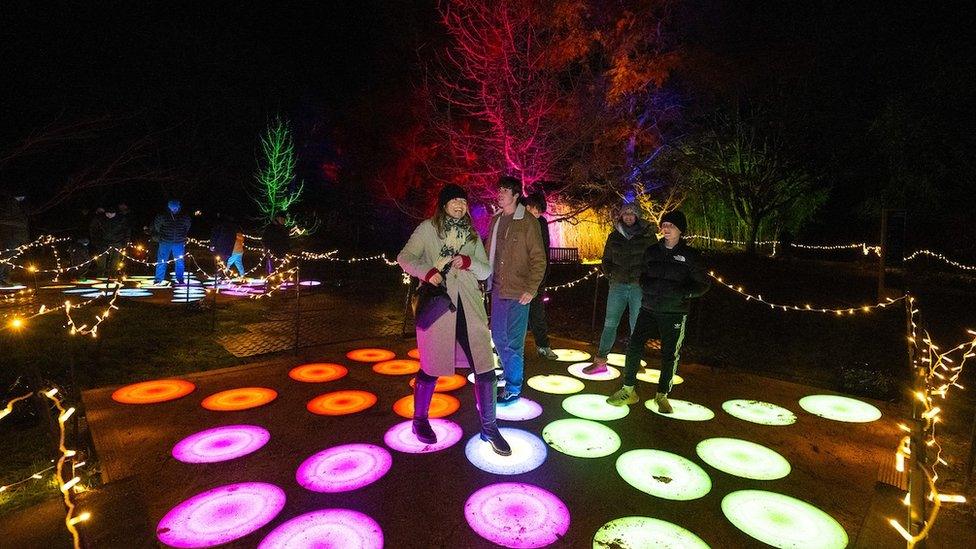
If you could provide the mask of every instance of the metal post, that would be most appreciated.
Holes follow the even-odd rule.
[[[301,256],[299,256],[296,271],[295,286],[296,290],[295,311],[295,333],[294,354],[297,356],[299,352],[300,332],[301,312],[300,297],[301,299]]]
[[[595,332],[596,321],[597,307],[600,283],[600,279],[601,277],[597,274],[595,278],[594,296],[593,303],[591,319],[591,333]]]
[[[918,535],[925,526],[926,510],[925,496],[926,484],[924,469],[926,462],[926,451],[923,412],[923,404],[917,395],[925,393],[925,386],[926,380],[923,368],[915,366],[914,353],[914,343],[906,338],[908,363],[913,372],[912,417],[910,440],[909,471],[909,513],[908,517],[909,533],[913,536]],[[906,321],[907,333],[912,333],[912,317],[913,301],[910,297],[905,299],[906,309]],[[925,549],[925,543],[924,539],[913,545],[916,549]]]

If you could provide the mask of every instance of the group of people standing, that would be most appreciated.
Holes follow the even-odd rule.
[[[427,327],[416,327],[421,367],[415,380],[413,430],[419,441],[432,445],[437,439],[428,419],[429,407],[438,376],[452,375],[457,367],[471,367],[475,373],[475,391],[481,426],[481,436],[499,455],[510,455],[511,449],[497,428],[495,406],[519,400],[524,380],[524,342],[531,317],[540,356],[556,358],[549,345],[540,291],[548,269],[548,229],[544,216],[546,200],[541,193],[524,196],[520,180],[503,175],[498,182],[495,202],[499,209],[489,224],[486,247],[474,227],[468,207],[466,190],[451,183],[441,189],[435,214],[417,227],[396,259],[405,272],[428,284],[443,287],[455,306]],[[662,369],[656,400],[661,413],[672,412],[667,398],[678,359],[690,299],[701,296],[710,287],[699,254],[680,238],[688,226],[681,211],[671,211],[660,219],[663,236],[659,241],[634,204],[624,204],[605,248],[603,269],[610,282],[606,319],[598,353],[587,373],[606,371],[607,356],[612,347],[623,312],[629,308],[631,335],[627,349],[623,387],[606,400],[617,407],[637,402],[636,377],[645,345],[655,329],[661,331]],[[504,372],[504,386],[499,392],[493,370],[492,341]],[[490,322],[484,302],[484,293],[490,294]]]

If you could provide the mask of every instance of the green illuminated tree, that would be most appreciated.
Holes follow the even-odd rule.
[[[256,194],[252,197],[258,206],[261,219],[270,224],[278,215],[286,215],[287,225],[293,225],[293,220],[289,212],[290,207],[299,200],[303,190],[303,182],[297,182],[295,173],[296,161],[294,142],[288,123],[276,117],[261,140],[263,158],[259,163],[259,168],[256,174]]]

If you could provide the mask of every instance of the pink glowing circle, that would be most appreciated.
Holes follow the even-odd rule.
[[[285,491],[272,484],[251,482],[226,485],[206,491],[191,497],[170,510],[157,525],[157,537],[163,544],[180,548],[195,548],[210,547],[227,543],[243,537],[260,528],[275,518],[284,506],[286,500]]]
[[[441,419],[430,419],[430,424],[437,438],[437,442],[429,445],[419,441],[412,431],[412,420],[399,423],[390,428],[384,436],[384,443],[394,450],[406,453],[430,453],[445,449],[457,443],[463,437],[463,429],[457,424],[449,420]]]
[[[389,470],[392,464],[392,456],[386,449],[372,444],[347,444],[326,449],[311,456],[300,465],[296,473],[297,483],[310,491],[332,493],[349,491],[364,487],[378,480]]]
[[[229,425],[206,430],[188,436],[175,445],[172,450],[173,457],[181,462],[190,463],[211,463],[229,460],[246,455],[258,450],[266,444],[270,438],[270,433],[262,427],[251,425]]]
[[[565,504],[555,495],[534,485],[518,483],[499,483],[482,488],[469,497],[465,505],[465,517],[472,529],[482,537],[494,543],[511,548],[534,548],[547,546],[559,540],[568,530],[570,523],[570,513]]]
[[[382,549],[384,540],[382,530],[378,523],[367,515],[356,511],[344,509],[323,509],[298,516],[276,527],[259,545],[258,549],[352,548],[363,549]]]

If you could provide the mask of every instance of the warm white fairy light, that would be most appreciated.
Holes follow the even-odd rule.
[[[740,285],[736,285],[726,281],[723,277],[716,275],[714,271],[710,271],[709,276],[722,285],[746,298],[747,301],[756,301],[773,309],[779,309],[785,311],[795,311],[834,314],[838,316],[868,313],[875,309],[885,308],[906,298],[906,296],[895,298],[887,298],[882,302],[854,307],[835,308],[815,306],[808,304],[801,305],[776,303],[765,300],[761,294],[752,294],[748,292]]]

